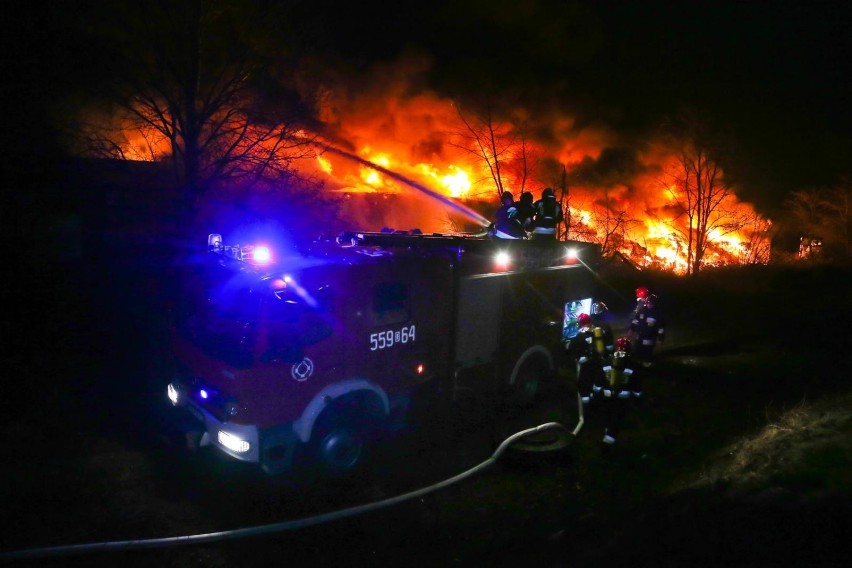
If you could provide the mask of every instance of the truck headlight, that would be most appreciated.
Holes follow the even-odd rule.
[[[223,446],[236,453],[244,453],[249,451],[250,447],[249,442],[238,437],[230,433],[220,430],[218,432],[218,442]]]
[[[179,391],[173,383],[169,383],[167,387],[167,395],[169,399],[173,405],[178,405],[180,398]]]

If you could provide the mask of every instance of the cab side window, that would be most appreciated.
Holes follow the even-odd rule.
[[[372,313],[373,323],[378,326],[382,326],[405,322],[410,319],[410,304],[407,286],[401,280],[377,284],[373,290]]]

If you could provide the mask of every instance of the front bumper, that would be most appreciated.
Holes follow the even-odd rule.
[[[228,455],[238,460],[253,463],[259,463],[261,454],[260,447],[260,436],[258,428],[253,425],[245,425],[222,421],[185,395],[172,398],[172,392],[178,392],[170,388],[170,397],[174,406],[181,414],[182,429],[200,431],[201,435],[198,445],[203,446],[211,445]]]

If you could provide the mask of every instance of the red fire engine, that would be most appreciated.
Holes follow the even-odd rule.
[[[219,234],[210,234],[206,253],[186,264],[183,299],[175,314],[173,341],[178,373],[167,389],[170,402],[197,425],[201,445],[210,445],[238,460],[256,463],[269,473],[287,472],[299,458],[332,474],[350,472],[364,464],[372,441],[395,421],[404,421],[408,400],[426,387],[451,396],[461,390],[488,394],[488,400],[521,405],[532,400],[541,380],[556,377],[565,339],[571,336],[575,314],[591,301],[596,281],[593,268],[599,257],[599,245],[572,241],[516,241],[469,235],[396,233],[347,233],[309,243],[297,255],[281,256],[262,246],[226,245]]]

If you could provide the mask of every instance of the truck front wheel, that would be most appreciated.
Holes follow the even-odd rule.
[[[322,415],[315,428],[309,444],[310,458],[325,476],[340,477],[354,474],[362,471],[368,461],[381,430],[381,415],[369,406],[360,405],[350,408],[329,407]]]

